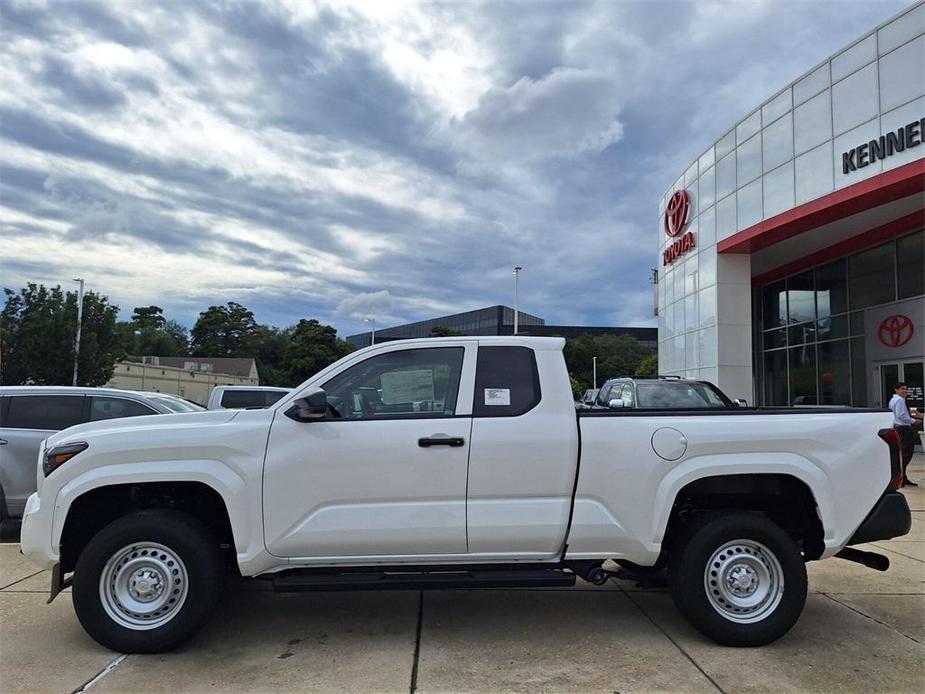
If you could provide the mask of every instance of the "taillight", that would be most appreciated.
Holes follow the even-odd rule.
[[[887,443],[890,449],[891,471],[891,481],[887,489],[889,491],[893,491],[897,490],[902,486],[903,478],[903,464],[901,450],[901,439],[899,434],[895,429],[887,428],[879,431],[878,436]]]

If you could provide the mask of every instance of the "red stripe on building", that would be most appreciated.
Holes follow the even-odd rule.
[[[847,239],[836,244],[776,268],[763,274],[752,278],[752,285],[757,286],[767,284],[801,272],[812,267],[826,263],[875,245],[888,241],[925,226],[925,210],[920,210]]]
[[[717,244],[718,253],[752,253],[811,230],[838,220],[899,199],[925,191],[925,159],[920,159],[897,168],[882,173],[799,206],[763,221],[739,232]]]

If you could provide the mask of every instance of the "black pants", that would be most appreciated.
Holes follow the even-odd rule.
[[[903,479],[906,480],[906,469],[911,461],[914,449],[915,441],[912,426],[906,425],[904,426],[893,426],[901,438],[901,450],[903,470]]]

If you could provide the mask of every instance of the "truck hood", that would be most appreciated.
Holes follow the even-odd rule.
[[[239,414],[241,410],[219,410],[190,413],[163,414],[105,420],[77,425],[55,433],[46,440],[46,448],[62,443],[88,439],[99,433],[155,432],[180,427],[187,428],[191,427],[200,428],[212,425],[220,425],[229,422]]]

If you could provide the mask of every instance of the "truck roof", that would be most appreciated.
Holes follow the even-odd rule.
[[[538,351],[558,351],[563,349],[565,344],[565,338],[557,337],[540,337],[516,335],[500,336],[464,336],[421,338],[401,340],[391,340],[363,348],[353,353],[355,354],[387,345],[406,345],[410,346],[431,345],[446,343],[457,343],[461,341],[477,341],[480,345],[493,346],[526,346]]]

